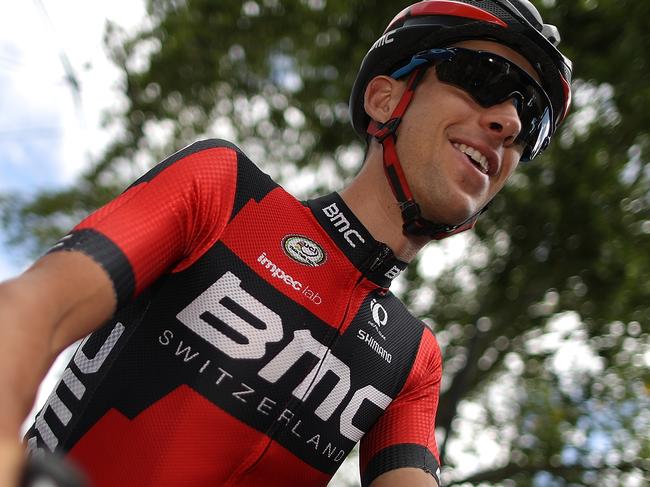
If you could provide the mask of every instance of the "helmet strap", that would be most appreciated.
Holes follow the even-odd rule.
[[[371,119],[366,132],[378,141],[383,146],[383,163],[384,171],[392,191],[399,204],[403,221],[403,234],[419,236],[429,236],[436,241],[472,228],[480,214],[487,209],[487,206],[458,225],[450,225],[432,222],[422,217],[420,206],[415,201],[403,171],[396,149],[397,136],[396,131],[402,120],[403,116],[411,102],[416,88],[426,72],[427,67],[423,66],[414,70],[409,76],[406,89],[387,122],[381,123]]]

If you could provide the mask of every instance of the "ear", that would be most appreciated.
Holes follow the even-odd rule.
[[[372,79],[367,85],[364,97],[364,107],[367,114],[374,120],[378,122],[383,123],[389,120],[390,116],[400,100],[405,88],[405,83],[396,80],[387,76],[381,75]]]

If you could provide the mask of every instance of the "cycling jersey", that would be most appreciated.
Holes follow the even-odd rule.
[[[83,340],[27,436],[30,449],[60,451],[83,467],[95,486],[325,485],[357,442],[361,441],[360,469],[364,486],[384,472],[401,467],[418,467],[439,478],[434,426],[441,374],[441,356],[431,329],[413,317],[388,289],[392,280],[406,267],[385,245],[376,241],[336,193],[303,203],[295,199],[252,164],[238,148],[224,141],[210,140],[193,144],[159,164],[110,203],[87,218],[51,249],[84,252],[101,265],[112,279],[118,303],[117,312],[107,324]]]

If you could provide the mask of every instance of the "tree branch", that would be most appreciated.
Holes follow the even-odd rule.
[[[460,485],[466,483],[494,482],[507,479],[519,474],[527,474],[529,475],[544,471],[561,477],[570,476],[574,476],[579,473],[594,471],[602,471],[610,469],[615,469],[621,471],[630,471],[636,469],[645,470],[640,462],[626,462],[615,465],[607,466],[606,465],[589,467],[578,465],[565,465],[555,466],[548,464],[538,465],[522,466],[512,463],[500,468],[479,472],[462,479],[450,481],[445,483],[446,486]]]

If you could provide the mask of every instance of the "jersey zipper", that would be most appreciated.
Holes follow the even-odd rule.
[[[384,263],[388,257],[392,257],[393,253],[391,249],[386,245],[382,243],[379,246],[376,253],[369,258],[368,261],[367,272],[373,272],[381,267]]]
[[[366,273],[361,270],[361,274],[356,280],[347,294],[347,301],[345,310],[336,328],[332,328],[332,338],[326,345],[326,352],[316,366],[320,369],[340,335],[340,331],[347,320],[349,315],[351,302],[361,284],[366,277]],[[228,480],[226,485],[238,485],[250,472],[254,470],[257,464],[262,460],[268,449],[275,440],[278,433],[283,431],[283,426],[279,425],[275,425],[266,432],[268,439],[267,444],[255,460],[235,477]],[[387,256],[392,252],[389,248],[384,246],[386,249],[380,248],[376,255],[368,259],[370,263],[367,270],[376,269],[381,265]],[[292,395],[285,407],[290,407],[295,402],[304,403],[299,399]],[[318,376],[319,369],[314,376],[314,381]],[[311,389],[311,384],[307,389]]]

